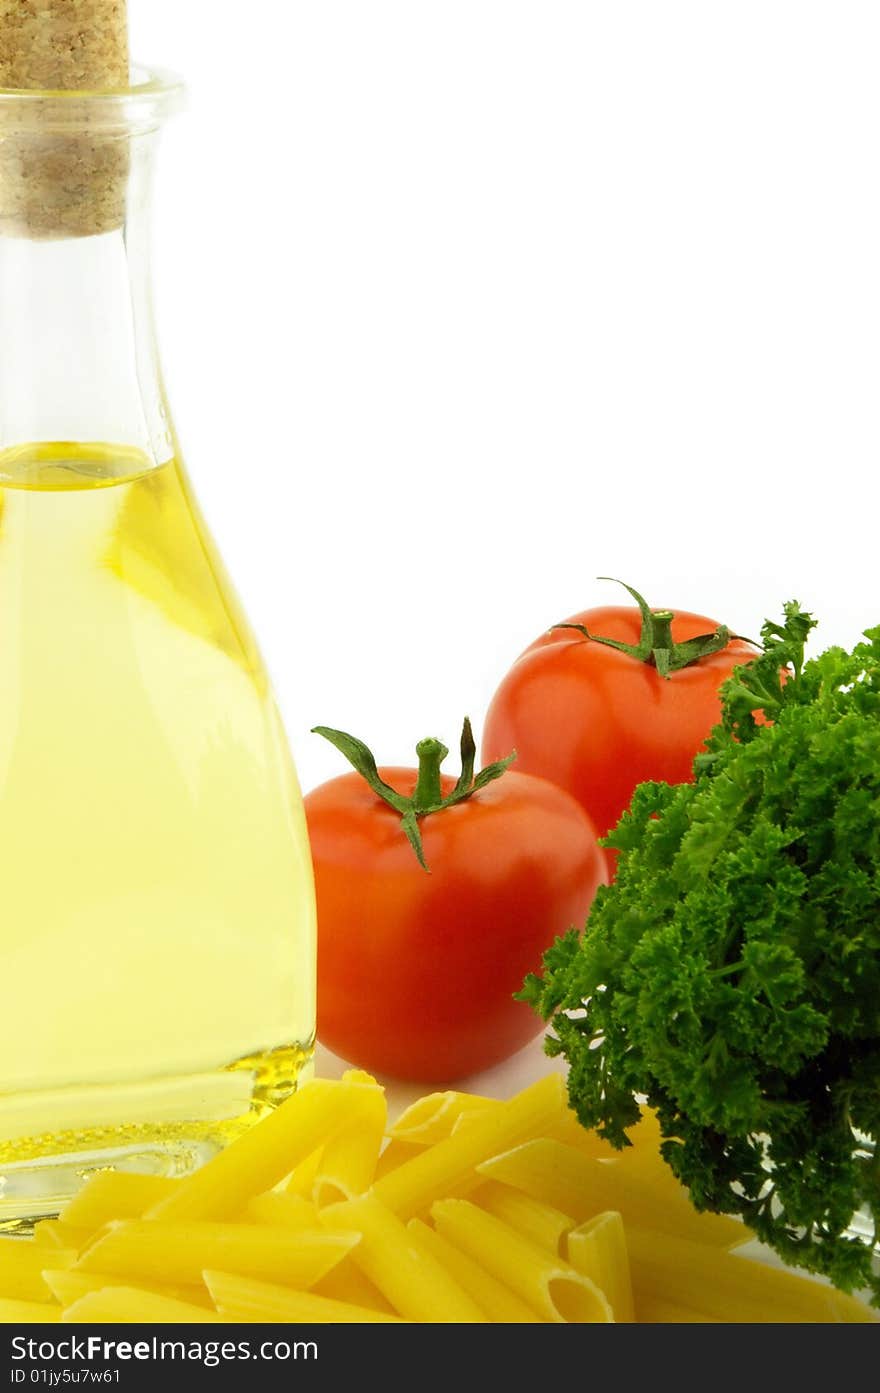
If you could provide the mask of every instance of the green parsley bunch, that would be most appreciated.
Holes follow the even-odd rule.
[[[600,891],[584,937],[572,930],[545,956],[543,977],[530,976],[522,994],[553,1027],[547,1053],[568,1058],[570,1098],[580,1120],[621,1148],[642,1113],[636,1094],[657,1111],[664,1138],[663,1155],[700,1210],[737,1214],[788,1262],[824,1274],[844,1290],[867,1286],[880,1305],[880,1279],[872,1262],[880,1213],[880,725],[880,628],[870,630],[851,653],[833,647],[805,664],[804,646],[815,621],[794,602],[786,605],[784,623],[763,626],[764,654],[738,670],[722,690],[723,718],[697,760],[693,785],[643,784],[607,843],[620,851],[616,883]]]

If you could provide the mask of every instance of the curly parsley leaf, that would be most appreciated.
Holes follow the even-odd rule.
[[[723,716],[696,762],[693,785],[642,784],[607,843],[620,852],[616,882],[599,892],[584,938],[569,933],[547,952],[542,976],[529,977],[522,995],[554,1029],[546,1048],[568,1059],[570,1100],[581,1121],[621,1147],[641,1113],[635,1094],[656,1109],[664,1135],[663,1154],[699,1208],[739,1215],[788,1262],[826,1275],[841,1288],[868,1287],[880,1305],[880,1277],[871,1269],[880,1211],[880,724],[880,628],[870,630],[850,654],[835,647],[806,663],[804,649],[815,619],[791,601],[781,623],[765,623],[762,655],[736,671],[722,690]],[[859,1213],[865,1237],[852,1232]]]

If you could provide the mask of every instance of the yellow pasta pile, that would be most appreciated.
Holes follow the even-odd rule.
[[[94,1175],[57,1220],[40,1224],[32,1241],[0,1240],[0,1322],[352,1322],[867,1321],[873,1317],[860,1303],[815,1282],[734,1254],[750,1235],[735,1219],[698,1214],[659,1156],[657,1127],[650,1116],[636,1130],[634,1147],[621,1155],[579,1126],[567,1107],[563,1079],[551,1074],[505,1103],[456,1092],[434,1093],[418,1101],[389,1129],[384,1092],[368,1075],[353,1070],[340,1081],[313,1081],[197,1172],[183,1181],[109,1170]]]

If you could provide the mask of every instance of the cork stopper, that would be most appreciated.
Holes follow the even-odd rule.
[[[124,132],[90,134],[89,100],[65,99],[63,124],[59,129],[57,101],[33,99],[26,128],[5,129],[0,103],[0,233],[37,239],[96,235],[120,227],[124,218],[130,146]],[[96,92],[125,89],[130,84],[126,0],[0,0],[0,88],[33,92]]]

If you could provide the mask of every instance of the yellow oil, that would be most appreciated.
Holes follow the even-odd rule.
[[[95,1166],[114,1164],[169,1173],[188,1171],[289,1092],[309,1064],[314,1026],[314,902],[307,839],[299,790],[261,660],[177,461],[154,467],[138,452],[105,445],[50,444],[0,452],[0,1227],[53,1211]]]

